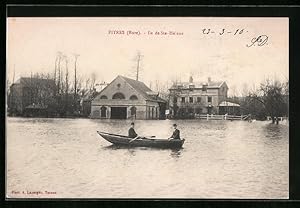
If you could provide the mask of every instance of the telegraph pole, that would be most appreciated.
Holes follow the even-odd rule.
[[[60,93],[60,89],[61,75],[61,71],[60,66],[62,53],[60,52],[58,52],[58,95]]]
[[[54,76],[54,81],[56,85],[56,77],[57,65],[58,57],[57,55],[55,59],[55,63]]]
[[[136,79],[138,82],[139,78],[140,68],[140,63],[142,56],[140,52],[138,52],[137,57],[137,62],[136,75]]]
[[[65,91],[66,95],[68,95],[69,85],[69,79],[68,64],[68,57],[66,56],[64,56],[65,62],[65,68],[66,72],[65,76],[65,80],[66,84],[65,82],[66,86],[64,87],[66,87]]]
[[[14,63],[14,67],[13,78],[12,82],[14,85],[15,77],[15,65]]]
[[[78,54],[74,54],[75,59],[74,66],[74,91],[75,89],[74,97],[76,100],[77,96],[77,60],[80,55]]]
[[[73,54],[75,59],[74,64],[74,106],[76,113],[77,111],[77,60],[80,55],[79,54],[75,54],[75,53]]]
[[[137,82],[138,81],[139,73],[139,66],[140,58],[140,54],[138,54],[137,65],[136,78]]]

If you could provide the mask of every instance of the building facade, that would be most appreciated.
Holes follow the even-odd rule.
[[[34,114],[34,112],[38,112],[37,115],[41,112],[45,113],[49,103],[53,97],[55,92],[56,86],[54,80],[49,79],[35,78],[22,77],[10,86],[10,92],[8,98],[8,113],[15,115],[23,115],[27,113]]]
[[[163,118],[166,107],[166,101],[162,99],[142,82],[138,81],[122,76],[118,76],[107,86],[92,100],[91,107],[91,118],[104,118],[119,119],[156,119]]]
[[[169,90],[170,92],[170,114],[174,117],[191,117],[197,114],[219,114],[219,104],[223,101],[225,101],[227,97],[228,87],[225,81],[212,81],[209,77],[207,82],[193,82],[193,78],[191,76],[188,82],[182,82],[174,84]]]
[[[223,115],[227,114],[232,115],[241,115],[240,106],[239,104],[227,101],[222,101],[219,105],[219,114]]]
[[[81,115],[85,117],[89,117],[91,114],[91,105],[92,101],[99,93],[94,87],[93,91],[88,92],[83,96],[82,97],[80,101],[80,109]]]

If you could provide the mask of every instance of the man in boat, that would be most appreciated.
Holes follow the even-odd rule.
[[[131,138],[136,138],[138,136],[134,129],[134,121],[133,123],[132,121],[131,126],[128,132],[128,137]]]
[[[180,132],[177,128],[177,126],[178,125],[174,124],[173,125],[174,130],[172,136],[167,140],[180,140]]]

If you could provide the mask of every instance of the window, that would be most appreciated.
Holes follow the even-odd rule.
[[[121,84],[118,83],[117,86],[119,89],[121,86]]]
[[[154,107],[152,107],[152,113],[151,117],[154,118]]]
[[[113,99],[125,99],[125,98],[124,94],[120,93],[115,93],[112,98]]]
[[[177,103],[177,97],[174,97],[173,99],[173,103]]]
[[[202,87],[202,91],[207,91],[207,84],[204,84]]]
[[[130,112],[131,110],[131,115],[134,116],[136,115],[136,109],[137,111],[136,107],[131,107]]]
[[[106,118],[106,116],[107,108],[103,106],[102,108],[101,106],[101,118]]]
[[[197,103],[200,103],[201,101],[201,97],[197,97]]]
[[[189,97],[189,102],[192,103],[193,103],[193,97]]]
[[[182,103],[185,103],[185,97],[182,97],[181,100]]]
[[[208,96],[208,102],[212,102],[212,97],[210,96]]]
[[[150,118],[150,108],[151,107],[147,106],[147,111],[146,109],[147,114],[147,118]]]
[[[136,95],[132,95],[131,97],[130,95],[130,100],[138,100],[137,96]]]
[[[103,95],[99,98],[102,99],[108,99],[106,95]]]

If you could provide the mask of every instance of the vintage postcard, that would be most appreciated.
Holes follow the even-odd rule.
[[[7,199],[64,198],[128,198],[265,199],[289,199],[289,19],[284,17],[76,17],[8,17],[7,21],[6,156],[6,195]]]

